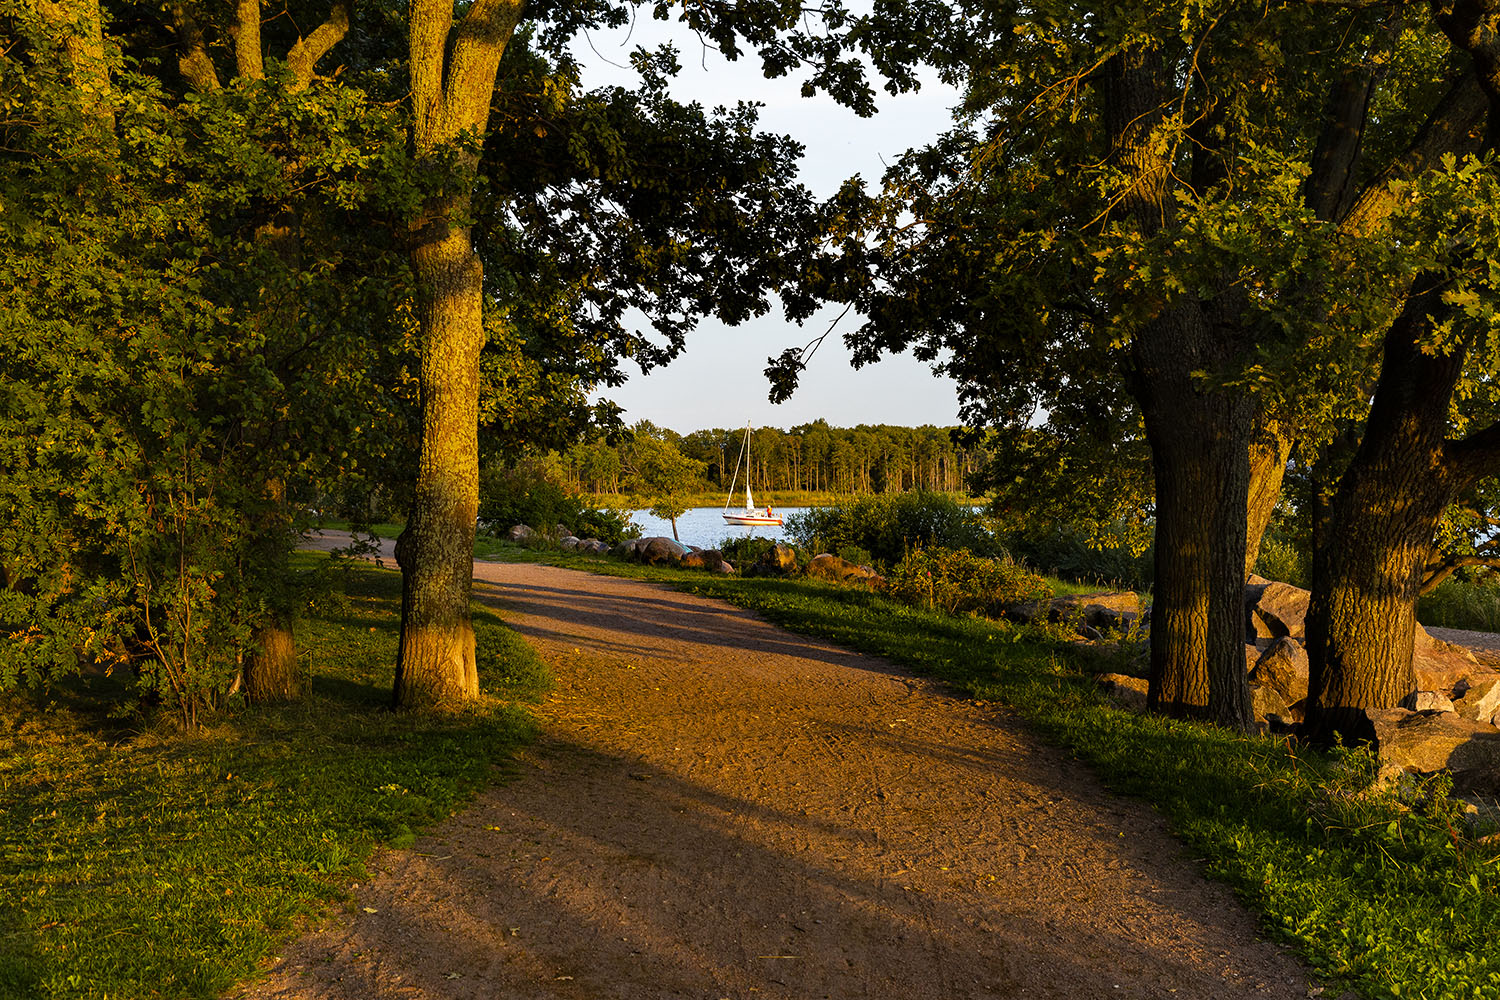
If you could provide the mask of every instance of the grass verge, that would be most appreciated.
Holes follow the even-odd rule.
[[[810,582],[723,577],[548,555],[550,561],[617,575],[642,576],[750,608],[786,628],[890,659],[947,682],[971,698],[1008,705],[1049,738],[1088,763],[1111,789],[1155,804],[1213,876],[1229,884],[1257,912],[1270,936],[1292,943],[1323,978],[1372,998],[1495,998],[1500,988],[1500,846],[1475,839],[1440,788],[1408,789],[1412,808],[1371,790],[1373,767],[1365,754],[1305,751],[1283,740],[1243,737],[1221,729],[1131,713],[1101,697],[1080,651],[1041,632],[972,617],[952,617],[906,608],[863,590]]]
[[[201,732],[111,728],[91,711],[86,691],[48,704],[13,700],[0,706],[0,996],[8,998],[212,998],[253,974],[305,917],[343,896],[350,884],[367,877],[364,862],[378,845],[408,846],[419,827],[447,815],[487,782],[534,732],[531,715],[518,701],[533,699],[550,684],[546,667],[527,645],[490,612],[476,606],[475,623],[481,682],[489,697],[476,709],[455,715],[397,716],[386,710],[399,633],[400,579],[394,572],[349,566],[343,594],[321,599],[298,627],[299,652],[312,678],[312,694],[296,704],[236,710]],[[302,566],[312,567],[323,558],[306,553]]]

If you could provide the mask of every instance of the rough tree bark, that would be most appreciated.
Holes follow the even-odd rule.
[[[86,113],[98,119],[100,125],[99,140],[113,148],[116,124],[113,109],[109,103],[112,88],[109,62],[104,43],[102,16],[98,0],[38,0],[37,11],[56,36],[61,38],[70,66],[72,84]]]
[[[1248,456],[1252,408],[1248,400],[1230,393],[1207,391],[1193,383],[1194,363],[1214,346],[1197,305],[1177,310],[1139,335],[1134,348],[1139,401],[1151,446],[1156,495],[1155,567],[1149,701],[1152,709],[1173,715],[1205,718],[1233,728],[1248,729],[1253,722],[1241,639],[1249,470]]]
[[[1245,544],[1244,579],[1251,575],[1258,557],[1263,536],[1269,525],[1280,497],[1287,464],[1295,443],[1275,421],[1261,421],[1261,425],[1254,434],[1248,451],[1247,523]]]
[[[1311,676],[1306,732],[1316,740],[1371,738],[1364,709],[1394,706],[1414,688],[1412,660],[1416,605],[1435,531],[1463,476],[1447,455],[1445,438],[1449,405],[1467,353],[1460,347],[1438,354],[1423,353],[1417,343],[1440,306],[1436,299],[1444,277],[1430,273],[1419,278],[1401,316],[1386,337],[1382,371],[1359,446],[1330,503],[1320,539],[1321,550],[1315,564],[1307,637]]]
[[[1500,424],[1490,426],[1461,441],[1447,441],[1449,411],[1469,350],[1462,338],[1438,348],[1422,346],[1424,339],[1452,310],[1438,298],[1446,275],[1433,271],[1415,279],[1402,312],[1385,336],[1381,370],[1360,443],[1319,523],[1308,624],[1310,687],[1305,732],[1317,741],[1360,740],[1373,737],[1365,709],[1392,707],[1415,686],[1412,662],[1417,607],[1439,519],[1459,491],[1500,465]],[[1500,128],[1500,5],[1491,0],[1434,5],[1435,21],[1453,45],[1470,53],[1474,69],[1454,85],[1399,165],[1407,174],[1433,163],[1446,146],[1456,153],[1495,148]],[[1374,200],[1374,212],[1350,214],[1378,219],[1385,204]],[[1455,248],[1455,261],[1461,263],[1462,248]]]
[[[477,403],[479,354],[484,340],[482,320],[483,268],[473,246],[468,223],[469,193],[461,191],[431,202],[414,232],[411,258],[419,292],[421,441],[414,498],[400,565],[403,571],[402,635],[393,696],[395,706],[404,709],[456,706],[479,696],[469,601],[478,489]],[[444,153],[457,152],[460,168],[477,166],[478,142],[485,128],[500,59],[520,17],[523,5],[502,0],[477,0],[455,25],[452,0],[414,0],[410,12],[410,56],[413,102],[413,142],[417,155],[437,165]]]
[[[1213,389],[1193,373],[1221,371],[1236,350],[1235,324],[1225,322],[1234,306],[1228,295],[1216,300],[1188,299],[1169,307],[1137,332],[1132,344],[1130,383],[1145,420],[1156,487],[1156,545],[1149,703],[1155,711],[1206,718],[1234,728],[1249,729],[1253,722],[1238,624],[1243,593],[1252,408],[1239,392]],[[1105,74],[1105,120],[1114,148],[1114,159],[1133,184],[1123,201],[1138,227],[1148,235],[1173,225],[1172,152],[1156,130],[1175,90],[1159,54],[1140,47],[1112,58]]]

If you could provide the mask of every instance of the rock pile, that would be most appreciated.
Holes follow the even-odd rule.
[[[549,540],[555,540],[560,548],[565,551],[581,551],[596,554],[603,554],[609,551],[610,545],[595,538],[581,539],[572,535],[568,528],[561,524],[556,524],[550,534],[533,528],[522,523],[511,527],[506,533],[505,538],[514,543],[524,546],[538,545]]]
[[[1149,623],[1149,608],[1143,609],[1139,595],[1129,591],[1090,593],[1058,596],[1044,601],[1032,601],[1007,608],[1007,617],[1020,622],[1045,621],[1055,623],[1076,622],[1077,630],[1082,637],[1097,641],[1104,638],[1106,634],[1127,632],[1135,628],[1143,628]]]
[[[1383,774],[1451,772],[1459,792],[1500,793],[1500,672],[1481,662],[1468,649],[1440,640],[1418,625],[1414,642],[1413,663],[1415,687],[1397,708],[1368,711]],[[1286,584],[1252,577],[1246,588],[1245,618],[1247,662],[1256,716],[1274,729],[1289,729],[1302,721],[1309,683],[1309,661],[1303,645],[1309,592]]]

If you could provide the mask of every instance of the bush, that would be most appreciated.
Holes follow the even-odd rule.
[[[1273,537],[1268,534],[1262,543],[1253,572],[1264,578],[1286,583],[1298,587],[1307,588],[1310,584],[1310,576],[1307,570],[1306,560],[1301,551],[1289,541]]]
[[[1500,631],[1500,581],[1490,577],[1483,580],[1468,580],[1449,578],[1418,600],[1417,618],[1423,625],[1491,632]]]
[[[757,560],[768,551],[775,547],[776,543],[774,539],[756,536],[738,536],[724,539],[718,546],[725,560],[737,567],[750,564]]]
[[[490,466],[481,471],[479,518],[496,532],[503,532],[513,525],[524,524],[549,534],[557,524],[562,524],[578,537],[595,538],[613,544],[624,538],[639,536],[639,530],[622,511],[594,508],[576,494],[571,494],[546,478],[539,469],[524,464],[513,468]]]
[[[1013,532],[1004,537],[1004,544],[1013,556],[1038,569],[1066,580],[1110,585],[1140,591],[1150,591],[1153,582],[1154,560],[1152,549],[1136,554],[1126,541],[1127,533],[1123,525],[1116,534],[1120,540],[1117,544],[1101,547],[1089,543],[1082,533],[1064,525],[1044,529]]]
[[[837,506],[810,509],[787,517],[786,532],[801,545],[815,552],[837,553],[849,549],[861,549],[868,557],[886,566],[900,562],[911,549],[922,547],[963,548],[982,555],[1004,555],[1004,551],[986,527],[978,512],[945,494],[915,491],[903,493],[862,496]]]
[[[1008,559],[985,558],[964,550],[918,548],[912,551],[887,574],[882,589],[889,596],[903,603],[925,609],[937,609],[952,614],[973,613],[998,618],[1016,604],[1051,597],[1051,590],[1043,579]]]

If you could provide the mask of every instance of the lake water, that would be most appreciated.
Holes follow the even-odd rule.
[[[760,537],[780,540],[787,537],[783,526],[753,525],[729,525],[723,519],[724,508],[720,507],[690,509],[677,519],[678,535],[682,543],[703,548],[717,548],[724,540],[732,538]],[[643,537],[672,537],[671,522],[655,517],[645,510],[629,511],[630,519],[643,528]],[[774,508],[775,512],[784,516],[803,511],[804,507]]]

